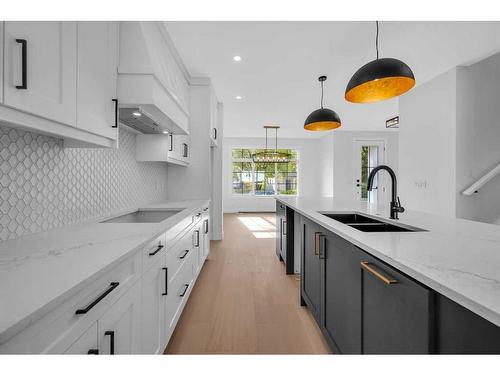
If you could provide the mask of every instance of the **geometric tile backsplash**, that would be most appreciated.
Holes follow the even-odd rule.
[[[63,148],[63,140],[0,125],[0,241],[16,238],[25,235],[79,223],[124,209],[149,203],[167,198],[167,164],[159,162],[135,162],[135,134],[120,128],[118,149],[75,149]]]

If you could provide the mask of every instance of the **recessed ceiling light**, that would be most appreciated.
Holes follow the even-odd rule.
[[[241,100],[242,98],[242,96],[238,95],[234,98],[237,100]]]
[[[236,55],[234,56],[233,57],[233,61],[238,62],[242,60],[241,56],[237,55]]]
[[[139,112],[136,111],[132,112],[132,114],[133,116],[138,117],[139,117],[143,115]]]
[[[163,134],[168,134],[170,132],[166,131],[162,131]]]

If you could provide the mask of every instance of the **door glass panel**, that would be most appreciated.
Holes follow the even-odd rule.
[[[361,182],[360,180],[361,188],[361,200],[367,200],[372,203],[377,202],[378,179],[378,175],[375,176],[373,185],[373,189],[370,193],[367,189],[368,176],[373,169],[378,165],[379,155],[379,151],[378,146],[371,146],[367,145],[361,147]]]

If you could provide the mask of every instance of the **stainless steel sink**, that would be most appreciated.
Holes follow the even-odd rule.
[[[327,213],[321,212],[323,215],[340,222],[360,231],[367,232],[413,232],[426,231],[423,229],[405,225],[399,225],[375,219],[371,217],[356,213]]]
[[[169,209],[167,210],[140,210],[116,217],[100,222],[102,223],[155,223],[160,222],[182,211],[184,209]]]

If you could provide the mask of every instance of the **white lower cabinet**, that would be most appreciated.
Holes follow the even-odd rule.
[[[163,318],[165,313],[165,301],[167,297],[168,289],[168,269],[165,263],[165,253],[161,258],[143,274],[142,280],[141,329],[141,340],[142,344],[141,352],[145,354],[161,354],[166,344],[166,322]]]
[[[125,293],[119,300],[112,305],[109,309],[98,321],[98,342],[99,354],[134,354],[139,353],[140,345],[140,314],[141,292],[140,283],[136,283],[132,288]]]
[[[17,334],[8,341],[0,345],[0,354],[161,354],[166,347],[182,312],[205,259],[206,250],[203,231],[202,209],[196,213],[185,218],[167,232],[155,237],[141,249],[132,254],[61,304]]]
[[[91,327],[74,342],[63,354],[99,354],[98,345],[98,331],[97,322],[94,322]]]

